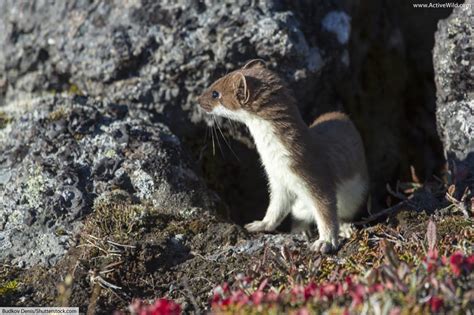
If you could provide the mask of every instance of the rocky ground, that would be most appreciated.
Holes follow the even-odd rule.
[[[465,256],[457,265],[451,256],[461,253],[471,253],[474,240],[472,213],[468,219],[457,206],[448,203],[433,212],[415,210],[417,197],[411,197],[409,203],[386,221],[376,224],[367,224],[356,229],[350,239],[346,239],[337,255],[323,256],[312,254],[304,237],[284,234],[249,235],[241,227],[206,216],[186,220],[171,214],[164,214],[136,204],[118,192],[105,203],[96,205],[93,214],[87,218],[85,225],[77,239],[77,245],[58,263],[52,267],[38,265],[26,270],[7,264],[3,265],[1,272],[3,284],[0,302],[4,305],[19,305],[26,306],[49,305],[79,306],[82,311],[104,314],[119,310],[126,312],[133,299],[139,299],[150,303],[157,297],[171,299],[186,312],[209,311],[232,314],[238,311],[245,314],[264,309],[275,309],[279,312],[297,311],[306,308],[313,311],[331,309],[338,314],[348,308],[357,313],[364,308],[397,308],[403,313],[424,313],[430,310],[463,313],[472,308],[474,256]],[[313,282],[328,291],[338,284],[347,294],[326,297],[315,294],[314,300],[296,298],[296,302],[283,295]],[[261,300],[255,300],[255,293],[263,282],[262,293],[278,292],[279,300],[265,295]],[[348,276],[357,286],[357,295],[344,285]]]
[[[290,1],[126,1],[122,3],[95,1],[5,1],[0,3],[0,306],[79,306],[82,312],[103,314],[144,310],[165,314],[184,313],[315,313],[325,310],[356,313],[368,310],[373,313],[465,313],[474,309],[474,246],[474,170],[473,38],[472,9],[421,11],[389,1]],[[258,56],[284,76],[295,91],[304,120],[309,121],[322,112],[336,109],[348,111],[364,137],[372,180],[373,212],[371,219],[358,222],[335,256],[320,256],[309,251],[306,237],[286,233],[284,225],[277,234],[248,234],[241,225],[262,216],[267,203],[266,182],[247,130],[222,120],[218,126],[202,114],[196,106],[196,96],[216,77]]]

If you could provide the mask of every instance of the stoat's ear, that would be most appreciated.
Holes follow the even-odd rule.
[[[245,75],[241,72],[236,72],[233,78],[234,94],[238,101],[242,104],[246,104],[248,101],[250,97],[250,92],[247,85],[247,81]]]
[[[247,63],[240,69],[249,69],[258,66],[266,68],[266,62],[262,59],[254,59],[247,61]]]

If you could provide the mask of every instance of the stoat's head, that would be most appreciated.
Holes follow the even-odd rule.
[[[280,80],[276,74],[265,67],[265,63],[259,59],[248,61],[242,68],[228,74],[214,82],[210,87],[203,92],[198,101],[202,109],[211,114],[225,117],[236,120],[243,120],[242,116],[248,113],[257,113],[261,107],[263,99],[271,94],[270,90],[275,87],[272,83]]]

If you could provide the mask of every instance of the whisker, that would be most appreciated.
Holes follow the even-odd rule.
[[[208,126],[208,127],[210,130],[210,132],[212,140],[212,146],[213,156],[215,156],[215,147],[214,134],[212,130],[212,126]]]
[[[206,123],[207,127],[205,130],[205,134],[204,143],[205,144],[207,143],[209,128],[209,127]]]
[[[213,116],[214,122],[213,129],[215,132],[215,136],[220,150],[221,154],[223,157],[225,156],[223,151],[222,148],[222,147],[219,140],[218,133],[215,127],[217,124],[215,116]]]
[[[233,120],[230,119],[228,120],[231,127],[233,133],[236,134],[236,127]]]
[[[206,123],[205,134],[204,140],[199,151],[198,162],[200,163],[203,159],[205,152],[208,146],[207,142],[209,129],[209,127]]]
[[[216,124],[218,129],[224,140],[224,141],[232,153],[239,162],[240,162],[239,158],[238,157],[232,148],[230,144],[226,138],[219,124],[219,121],[216,121]]]

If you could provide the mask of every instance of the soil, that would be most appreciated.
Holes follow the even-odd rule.
[[[225,282],[231,282],[241,276],[269,277],[274,285],[287,285],[296,265],[302,266],[299,274],[300,280],[315,279],[319,281],[327,280],[341,270],[345,273],[358,274],[368,266],[376,266],[384,260],[382,247],[385,241],[399,240],[393,245],[400,258],[408,262],[416,260],[416,253],[421,250],[429,219],[437,222],[439,242],[451,248],[462,241],[474,244],[473,221],[445,207],[443,211],[438,209],[422,211],[406,208],[382,221],[356,228],[349,239],[344,240],[337,255],[323,256],[309,251],[308,242],[303,236],[284,233],[264,234],[249,234],[241,226],[207,215],[192,219],[151,211],[137,224],[120,222],[105,229],[92,214],[88,219],[81,234],[77,240],[77,244],[62,261],[52,268],[38,267],[26,270],[4,265],[1,271],[1,283],[16,281],[17,287],[0,295],[0,304],[6,306],[78,306],[82,312],[108,314],[118,310],[126,311],[133,298],[152,300],[159,297],[171,298],[180,303],[186,313],[198,313],[208,311],[213,288]],[[128,207],[134,206],[127,201],[123,206]],[[115,206],[110,209],[125,209]]]

